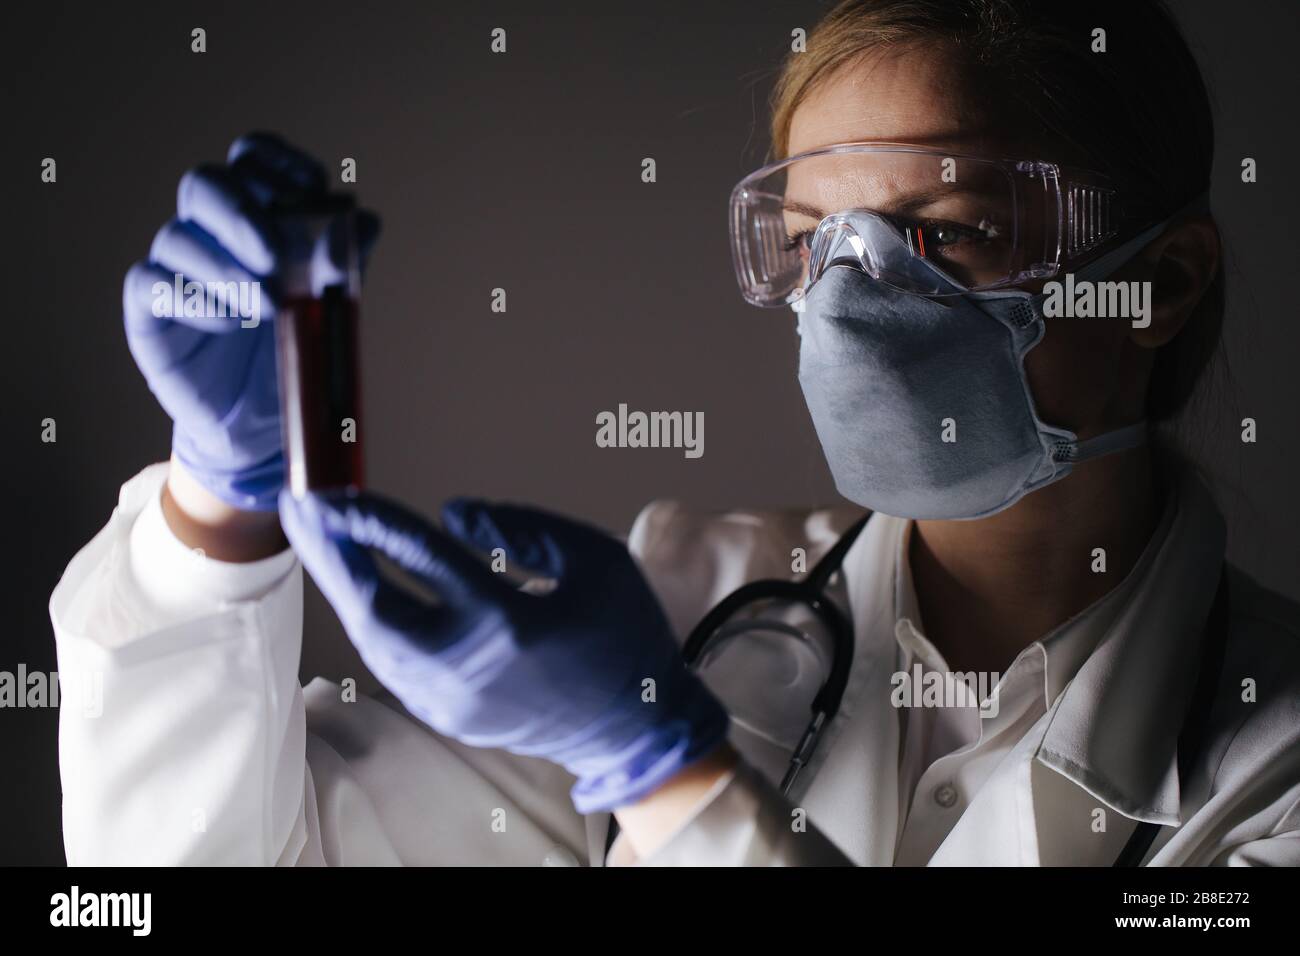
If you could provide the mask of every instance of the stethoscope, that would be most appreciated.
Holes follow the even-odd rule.
[[[824,730],[837,714],[847,685],[854,654],[854,635],[851,621],[824,592],[831,578],[840,568],[846,554],[871,516],[869,512],[848,528],[803,580],[762,579],[743,585],[712,608],[690,633],[683,647],[683,657],[688,666],[697,667],[705,660],[710,649],[721,640],[753,627],[751,622],[743,620],[729,624],[743,608],[780,601],[786,606],[802,605],[811,610],[823,624],[832,646],[828,676],[811,703],[811,718],[791,757],[780,785],[782,794],[788,794],[798,776],[811,760]]]
[[[841,567],[846,555],[871,516],[870,511],[847,529],[802,581],[767,579],[747,583],[726,597],[704,616],[689,635],[682,650],[687,666],[698,667],[718,643],[754,627],[750,620],[732,621],[742,609],[776,601],[808,607],[824,625],[831,644],[831,660],[827,678],[811,703],[811,717],[790,759],[779,787],[787,795],[801,772],[809,764],[824,731],[839,711],[854,655],[854,636],[852,622],[825,593],[830,580]],[[1178,740],[1179,777],[1186,779],[1193,762],[1203,748],[1211,707],[1220,678],[1228,628],[1228,581],[1224,567],[1203,635],[1198,677]],[[1163,824],[1140,821],[1113,864],[1117,867],[1139,866],[1143,861]]]

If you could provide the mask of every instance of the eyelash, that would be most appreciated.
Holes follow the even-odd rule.
[[[812,235],[812,231],[805,230],[793,235],[787,234],[783,246],[783,251],[787,252],[791,252],[798,248],[804,239]]]

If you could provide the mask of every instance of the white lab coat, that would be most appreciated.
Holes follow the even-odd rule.
[[[61,671],[102,687],[102,708],[64,697],[60,728],[65,843],[71,864],[601,864],[609,815],[578,816],[568,800],[572,777],[542,760],[470,748],[430,732],[390,699],[357,699],[323,678],[299,687],[302,571],[290,552],[250,565],[224,565],[188,551],[167,531],[156,502],[167,468],[156,464],[125,484],[109,524],[72,559],[50,602]],[[1176,774],[1176,715],[1189,697],[1198,659],[1188,648],[1207,614],[1222,562],[1223,524],[1200,482],[1185,473],[1178,489],[1176,517],[1116,606],[1103,637],[1052,705],[999,763],[928,862],[934,865],[1110,865],[1139,818],[1167,823],[1148,861],[1153,865],[1300,864],[1300,631],[1294,606],[1233,571],[1229,647],[1206,745],[1187,780]],[[899,836],[899,715],[888,699],[899,647],[892,641],[895,569],[883,544],[906,523],[878,514],[846,557],[843,579],[858,644],[843,706],[789,800],[771,784],[781,761],[737,728],[733,740],[747,759],[712,790],[689,819],[647,863],[732,865],[891,864]],[[853,519],[853,511],[697,514],[661,501],[642,511],[628,540],[681,637],[720,598],[748,579],[790,575],[791,548],[805,547],[811,565]],[[745,692],[712,673],[708,680],[720,693]],[[631,862],[631,850],[619,840],[611,862]]]

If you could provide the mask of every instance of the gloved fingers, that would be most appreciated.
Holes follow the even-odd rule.
[[[324,168],[316,159],[272,133],[258,131],[241,136],[232,143],[227,155],[227,161],[233,172],[245,182],[258,201],[264,205],[277,198],[290,199],[299,196],[323,193],[327,187],[327,178]]]
[[[322,165],[310,155],[288,143],[274,133],[254,132],[239,138],[232,144],[228,153],[228,162],[232,171],[261,205],[266,205],[275,199],[291,202],[295,199],[324,193],[327,189],[327,175]],[[363,273],[381,230],[380,219],[373,211],[362,209],[356,212],[356,236]]]
[[[267,212],[256,203],[246,189],[228,169],[208,165],[189,171],[181,178],[177,195],[178,218],[195,222],[247,269],[255,275],[264,276],[275,272],[278,260],[275,226]]]
[[[448,604],[461,608],[471,608],[484,604],[502,604],[515,598],[514,591],[499,580],[494,573],[453,538],[438,529],[421,516],[394,502],[372,494],[363,493],[355,496],[320,498],[327,528],[333,533],[345,535],[358,544],[378,551],[434,590]]]
[[[207,331],[227,331],[238,327],[241,319],[272,320],[277,310],[267,286],[244,268],[234,257],[197,223],[173,219],[163,226],[156,235],[150,249],[150,263],[166,272],[166,290],[161,286],[151,287],[150,310],[156,318],[171,318]],[[202,316],[187,315],[185,306],[194,294],[200,296],[203,303]],[[199,283],[198,289],[187,285],[192,282]]]
[[[227,332],[238,328],[239,323],[228,318],[202,317],[180,317],[176,319],[155,315],[155,308],[160,296],[165,294],[170,301],[175,275],[155,263],[137,262],[127,272],[123,285],[123,318],[130,348],[143,369],[159,369],[167,367],[195,350],[209,334]],[[162,293],[164,285],[169,292]]]
[[[443,526],[449,534],[473,549],[489,553],[499,548],[504,552],[508,563],[559,580],[565,573],[566,563],[564,550],[553,534],[526,509],[502,505],[492,505],[476,499],[456,498],[444,503],[441,514]]]
[[[281,490],[278,504],[283,529],[300,560],[345,625],[351,638],[369,649],[382,648],[390,657],[445,638],[441,632],[451,627],[454,619],[447,609],[424,603],[385,578],[372,554],[366,548],[337,531],[322,497],[311,495],[299,500],[286,490]]]
[[[489,552],[497,547],[503,549],[509,561],[562,582],[576,567],[606,560],[616,542],[598,529],[548,512],[519,506],[489,503],[478,499],[454,498],[444,504],[442,511],[443,524],[448,533],[476,549]]]

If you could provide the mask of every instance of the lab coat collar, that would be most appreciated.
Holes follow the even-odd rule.
[[[1225,522],[1193,468],[1166,462],[1165,473],[1171,496],[1159,525],[1136,565],[1117,588],[1025,650],[1043,654],[1045,705],[1052,711],[1035,758],[1126,817],[1163,824],[1180,824],[1180,791],[1177,768],[1177,741],[1199,668],[1199,643],[1216,589],[1224,555]],[[906,547],[912,522],[890,519],[897,544],[893,599],[897,615],[916,633],[911,621],[919,618]]]
[[[1126,817],[1168,825],[1180,825],[1180,791],[1177,768],[1177,741],[1200,665],[1199,645],[1221,572],[1226,536],[1224,522],[1205,487],[1189,466],[1171,474],[1174,511],[1162,541],[1157,532],[1142,559],[1119,589],[1132,590],[1114,609],[1114,619],[1096,647],[1071,680],[1054,708],[1035,758]]]
[[[1168,536],[1178,512],[1177,504],[1178,494],[1175,486],[1168,498],[1161,519],[1138,560],[1121,583],[1091,605],[1057,627],[1033,646],[1041,649],[1044,663],[1044,689],[1046,706],[1050,709],[1108,633],[1113,629],[1119,616],[1145,585],[1157,555]]]
[[[1198,646],[1223,562],[1225,523],[1202,483],[1189,467],[1168,470],[1171,501],[1143,555],[1124,581],[1098,602],[1030,647],[1045,655],[1044,680],[1048,711],[994,778],[979,806],[971,806],[934,861],[1000,861],[1012,865],[1052,862],[1062,849],[1039,844],[1036,820],[1046,825],[1065,812],[1072,820],[1086,813],[1095,799],[1125,817],[1161,823],[1180,824],[1177,740],[1199,666]],[[844,567],[858,642],[854,672],[882,668],[895,650],[898,618],[916,606],[904,547],[909,522],[881,515],[874,519],[846,556]],[[898,809],[892,802],[892,761],[872,762],[887,769],[873,794],[877,801],[869,834],[855,834],[850,853],[860,863],[880,863],[891,827],[898,824]],[[860,737],[884,753],[897,752],[896,712],[857,698],[855,710],[874,709],[875,733]],[[999,810],[989,808],[1020,808],[1005,824],[1017,834],[1016,841],[977,839],[979,852],[971,851],[972,834],[1013,832],[992,824]],[[1088,842],[1109,859],[1115,847],[1102,840]],[[1079,789],[1061,789],[1041,774],[1068,782]],[[1077,849],[1057,862],[1079,862]],[[880,573],[892,558],[894,574]]]
[[[1088,608],[1061,624],[1044,637],[1027,646],[1007,668],[1002,677],[1026,663],[1041,667],[1043,674],[1044,707],[1050,708],[1113,624],[1116,617],[1142,581],[1158,547],[1167,535],[1177,509],[1171,495],[1159,524],[1142,556],[1123,582]],[[918,658],[927,666],[940,671],[950,670],[942,655],[923,633],[918,601],[910,568],[910,539],[916,528],[914,520],[890,519],[894,525],[894,604],[897,621],[894,633],[904,651]]]
[[[1025,666],[1037,668],[1043,674],[1043,700],[1045,708],[1050,708],[1098,643],[1133,590],[1132,582],[1141,573],[1133,573],[1121,585],[1083,612],[1063,623],[1043,638],[1025,647],[999,677],[1003,678]],[[921,630],[922,623],[910,568],[910,540],[915,528],[915,521],[892,519],[898,523],[896,532],[894,605],[896,618],[895,636],[908,659],[918,660],[929,669],[941,672],[951,671],[942,654]],[[1162,540],[1168,528],[1173,510],[1171,503],[1153,540]]]
[[[1050,709],[989,782],[987,794],[970,807],[934,861],[1047,863],[1062,850],[1040,845],[1035,830],[1066,811],[1076,793],[1084,815],[1095,799],[1128,818],[1175,824],[1180,822],[1176,742],[1200,661],[1195,651],[1212,601],[1223,558],[1224,524],[1206,489],[1189,468],[1170,475],[1172,505],[1135,568],[1112,593],[1044,639],[1060,666],[1044,669]],[[877,514],[845,556],[842,579],[855,627],[855,659],[841,712],[832,723],[808,773],[801,804],[858,865],[890,865],[894,854],[900,819],[897,788],[898,716],[885,693],[866,692],[887,686],[901,654],[896,634],[906,556],[899,546],[907,521]],[[865,820],[842,813],[844,793],[858,793],[872,809]],[[1088,640],[1065,639],[1072,627],[1087,621]],[[1015,831],[1017,840],[988,839]],[[1013,820],[998,822],[998,813],[1012,813]],[[1068,781],[1072,787],[1052,786],[1052,780]],[[853,745],[835,748],[840,736]]]

